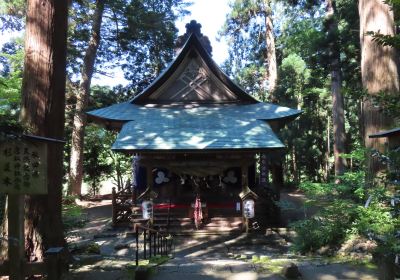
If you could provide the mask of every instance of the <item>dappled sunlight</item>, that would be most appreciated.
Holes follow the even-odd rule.
[[[186,116],[183,114],[179,117],[168,120],[161,121],[160,119],[148,119],[144,122],[140,122],[132,121],[125,124],[120,132],[118,137],[112,149],[134,150],[147,149],[161,149],[165,150],[178,149],[219,149],[242,148],[252,148],[256,149],[269,148],[282,148],[283,145],[266,122],[259,120],[250,120],[222,118],[215,118],[211,120],[202,116],[198,117]]]
[[[242,272],[240,273],[236,273],[236,274],[231,276],[226,279],[230,280],[257,280],[258,278],[258,277],[257,273],[253,272]]]
[[[219,106],[212,105],[184,104],[164,106],[160,106],[156,104],[147,104],[143,106],[138,105],[127,102],[122,103],[99,109],[88,112],[89,115],[106,119],[128,121],[134,120],[139,121],[144,121],[151,118],[158,119],[181,117],[182,114],[196,116],[207,116],[215,118],[224,117],[236,119],[255,120],[270,120],[298,116],[302,111],[268,103],[242,104],[243,105],[231,104],[222,104]]]
[[[352,279],[356,280],[360,279],[365,280],[376,280],[377,278],[375,274],[371,273],[371,271],[367,269],[360,266],[353,266],[345,264],[331,264],[333,265],[321,266],[323,267],[308,266],[300,267],[300,271],[303,275],[304,279],[331,280],[336,280],[347,279],[352,280]]]

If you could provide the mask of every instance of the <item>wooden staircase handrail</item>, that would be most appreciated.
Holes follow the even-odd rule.
[[[142,225],[143,224],[138,223],[134,223],[134,231],[136,231],[136,229],[142,229],[143,231],[146,230],[150,232],[156,233],[157,234],[164,238],[166,238],[169,236],[164,235],[160,232],[152,228],[147,227]]]

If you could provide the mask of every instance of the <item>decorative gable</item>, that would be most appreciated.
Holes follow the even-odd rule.
[[[156,80],[131,101],[134,104],[161,104],[184,103],[202,103],[206,104],[215,103],[259,103],[231,80],[218,66],[212,59],[209,52],[205,49],[198,35],[191,33],[182,49],[174,60],[164,72],[160,74]]]
[[[170,103],[191,102],[208,103],[231,102],[237,101],[237,96],[232,92],[221,82],[218,79],[207,67],[199,58],[187,58],[188,62],[181,62],[185,65],[180,72],[179,70],[165,84],[149,96],[149,100],[155,103]]]

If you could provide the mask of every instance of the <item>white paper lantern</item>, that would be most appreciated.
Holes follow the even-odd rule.
[[[153,215],[153,202],[151,201],[143,201],[142,204],[142,213],[143,219],[152,219]]]
[[[246,218],[254,218],[255,214],[254,208],[255,204],[254,200],[250,199],[245,199],[243,202],[243,216]]]

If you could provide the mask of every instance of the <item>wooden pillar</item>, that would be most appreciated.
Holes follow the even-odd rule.
[[[268,155],[265,153],[261,153],[260,156],[260,186],[263,187],[267,187],[269,183],[269,172],[268,159]]]
[[[153,166],[148,164],[147,166],[146,164],[146,178],[147,190],[153,191]],[[153,216],[150,218],[149,223],[149,227],[152,227],[154,223],[154,208],[153,209]],[[148,198],[152,201],[154,199],[151,197]],[[154,205],[152,206],[154,207]]]
[[[272,164],[271,163],[272,182],[273,186],[273,190],[275,194],[275,200],[279,201],[280,199],[280,192],[283,188],[284,184],[283,165],[281,161],[280,160],[276,162]]]
[[[8,228],[9,232],[8,241],[8,251],[10,280],[24,280],[24,271],[23,269],[25,260],[24,253],[25,238],[24,237],[24,195],[14,194],[8,194]]]
[[[248,184],[248,166],[246,165],[242,165],[241,167],[242,181],[241,179],[242,187],[242,193],[244,193],[248,192],[249,189]],[[250,232],[249,231],[249,220],[248,218],[244,218],[245,228],[246,233]],[[242,200],[242,212],[244,208],[243,202]]]
[[[153,169],[152,165],[146,165],[146,180],[147,188],[151,190],[153,190],[153,178],[152,169]]]

